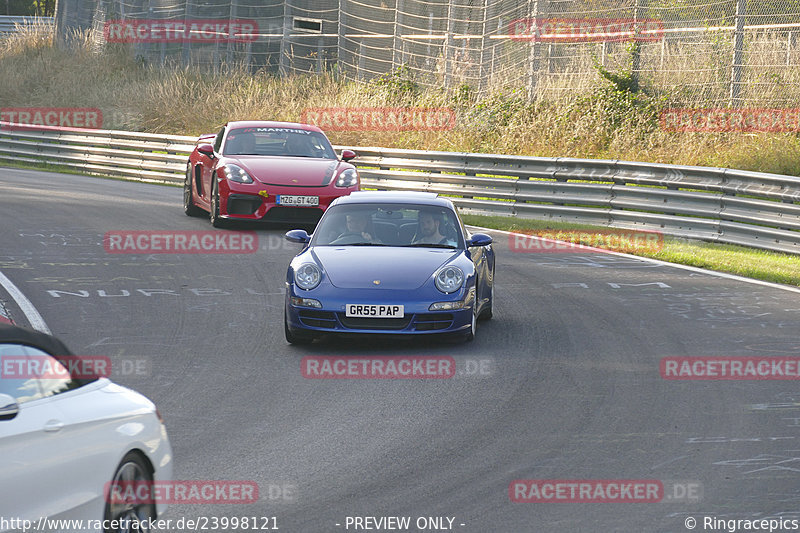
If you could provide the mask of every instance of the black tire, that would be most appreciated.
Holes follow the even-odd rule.
[[[210,212],[209,216],[212,226],[216,228],[222,228],[226,227],[226,223],[225,219],[221,218],[219,212],[219,198],[218,185],[215,176],[212,179],[212,188]]]
[[[481,320],[489,320],[493,318],[493,312],[492,307],[493,309],[494,293],[494,274],[492,277],[492,282],[491,286],[490,291],[489,305],[482,312],[479,318]]]
[[[290,344],[297,345],[307,345],[312,343],[314,339],[312,336],[304,335],[292,332],[288,326],[288,321],[285,312],[284,315],[284,325],[285,337],[286,341]]]
[[[139,453],[129,452],[122,460],[115,472],[110,484],[105,506],[104,518],[110,526],[111,521],[118,521],[119,525],[126,525],[124,522],[120,524],[120,520],[128,519],[129,523],[142,522],[144,527],[121,527],[117,529],[105,529],[103,533],[149,533],[150,529],[146,526],[149,519],[156,520],[157,516],[155,503],[151,501],[141,503],[133,502],[113,502],[114,487],[123,483],[119,490],[120,495],[126,493],[126,485],[130,484],[137,488],[142,484],[151,485],[147,493],[152,494],[153,477],[151,471]]]
[[[473,307],[472,320],[470,328],[465,335],[464,339],[466,342],[470,342],[474,340],[477,327],[477,302],[473,302]]]
[[[197,217],[203,215],[205,212],[200,208],[196,206],[193,202],[192,168],[190,164],[187,167],[186,175],[184,183],[184,211],[187,216],[192,217]]]

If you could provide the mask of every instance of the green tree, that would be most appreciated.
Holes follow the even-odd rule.
[[[19,16],[31,16],[35,15],[42,16],[53,16],[55,8],[55,0],[0,0],[0,14],[4,15]]]

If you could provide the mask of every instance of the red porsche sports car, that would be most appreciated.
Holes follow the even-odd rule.
[[[188,162],[184,187],[184,211],[189,216],[198,216],[209,212],[212,225],[220,228],[228,220],[258,220],[305,225],[314,225],[331,202],[338,197],[360,189],[360,181],[356,167],[348,162],[357,155],[351,150],[343,150],[339,159],[325,134],[316,126],[294,123],[263,121],[239,121],[227,123],[217,134],[202,135],[198,140]]]

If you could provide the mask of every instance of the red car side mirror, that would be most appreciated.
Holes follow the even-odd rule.
[[[209,157],[213,157],[214,150],[213,146],[210,144],[199,144],[197,147],[197,151],[200,153]]]
[[[351,160],[355,158],[357,154],[353,151],[348,149],[346,149],[342,151],[341,159],[346,162]]]

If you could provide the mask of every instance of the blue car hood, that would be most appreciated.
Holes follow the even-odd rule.
[[[331,283],[338,288],[349,289],[372,288],[408,290],[417,289],[427,282],[440,266],[448,262],[462,251],[458,250],[427,248],[376,247],[372,246],[321,246],[313,248],[313,253],[324,269]],[[375,280],[381,281],[376,285]]]

